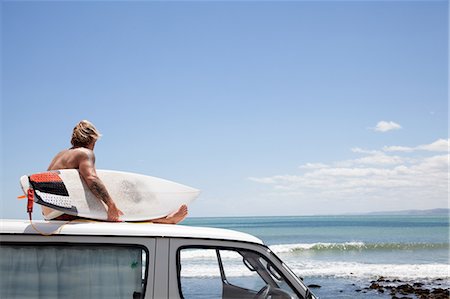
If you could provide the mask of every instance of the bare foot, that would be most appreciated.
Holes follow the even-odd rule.
[[[170,224],[176,224],[180,222],[185,219],[188,213],[188,209],[186,205],[182,204],[179,208],[179,209],[168,215],[164,217],[156,219],[151,220],[151,222],[155,223]]]

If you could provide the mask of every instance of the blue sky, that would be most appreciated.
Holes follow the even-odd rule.
[[[25,218],[25,203],[15,199],[20,193],[18,180],[21,175],[45,170],[54,155],[69,145],[72,128],[81,119],[90,119],[104,135],[96,146],[97,168],[136,172],[165,178],[199,188],[204,192],[191,207],[191,216],[304,215],[447,207],[448,189],[448,1],[369,1],[177,2],[110,2],[104,1],[44,2],[2,1],[2,13],[2,162],[1,218]]]

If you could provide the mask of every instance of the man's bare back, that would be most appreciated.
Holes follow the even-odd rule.
[[[72,148],[70,149],[64,150],[57,154],[53,159],[48,168],[48,170],[69,169],[79,169],[80,160],[88,158],[94,155],[92,150],[85,148]]]

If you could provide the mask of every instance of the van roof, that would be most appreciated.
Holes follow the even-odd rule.
[[[0,222],[0,234],[17,234],[38,235],[44,233],[50,233],[54,235],[113,236],[137,236],[160,237],[191,238],[237,241],[241,241],[253,243],[264,244],[261,240],[249,234],[226,229],[164,224],[142,223],[130,223],[120,222],[116,223],[108,222],[101,222],[88,220],[60,221],[32,221],[33,225],[27,220],[16,220],[2,219]]]

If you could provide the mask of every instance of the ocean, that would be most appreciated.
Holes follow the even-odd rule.
[[[306,285],[317,285],[310,290],[321,298],[393,298],[388,292],[368,288],[375,280],[400,284],[422,284],[425,289],[442,288],[446,289],[450,287],[449,244],[449,218],[445,216],[300,216],[298,217],[235,217],[213,218],[189,218],[184,221],[183,225],[205,226],[230,229],[248,233],[260,238],[298,275],[303,278]],[[198,273],[207,273],[207,265],[197,267]]]

